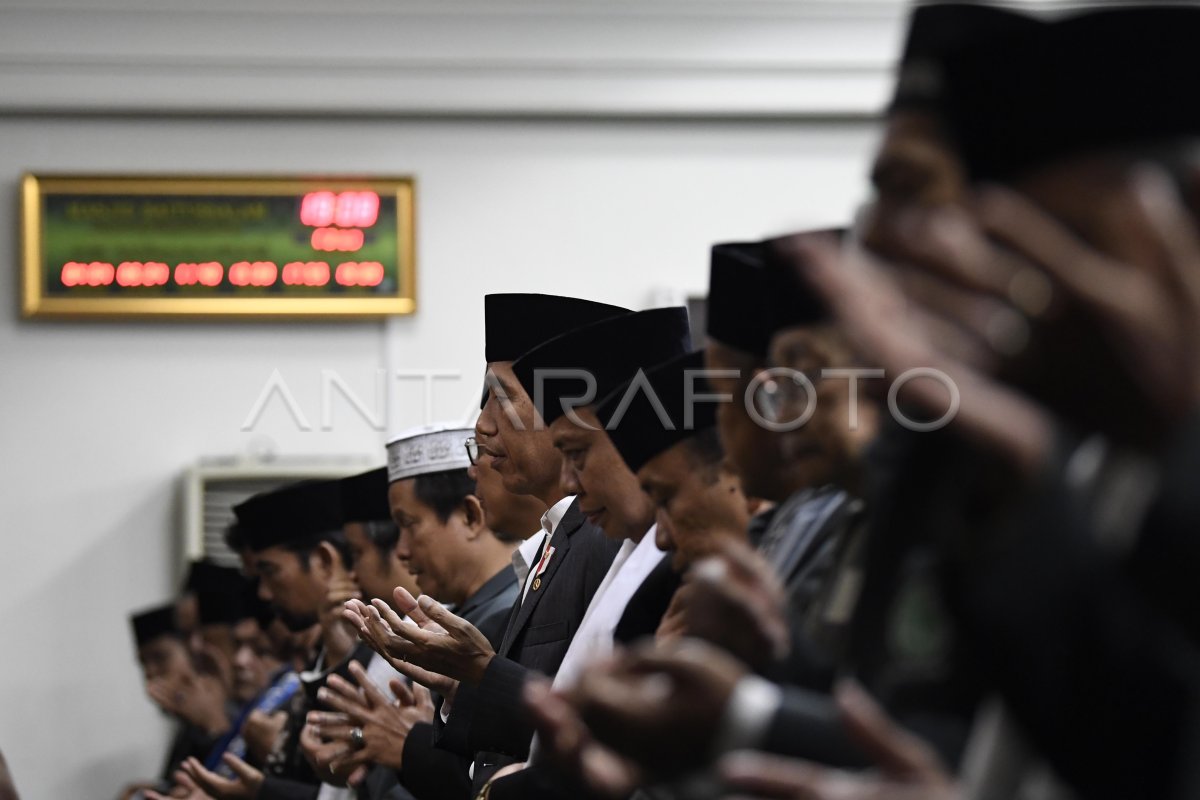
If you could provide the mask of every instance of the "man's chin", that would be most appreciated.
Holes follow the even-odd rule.
[[[300,633],[306,631],[316,625],[319,621],[316,615],[297,615],[280,609],[276,609],[277,616],[283,623],[291,633]]]

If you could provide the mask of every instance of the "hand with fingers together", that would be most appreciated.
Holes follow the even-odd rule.
[[[286,726],[287,717],[286,712],[280,711],[269,714],[256,708],[246,718],[242,725],[241,734],[247,748],[247,752],[256,763],[263,763],[275,747]]]
[[[444,700],[444,709],[448,712],[456,695],[459,682],[452,678],[420,667],[390,653],[389,644],[394,643],[396,647],[402,647],[404,640],[394,634],[394,630],[406,624],[414,624],[426,631],[444,633],[444,629],[429,619],[413,600],[413,609],[408,610],[407,617],[403,619],[385,604],[377,600],[378,605],[369,606],[358,600],[347,603],[343,614],[359,631],[360,638],[389,663],[394,669],[414,682],[440,695]],[[405,590],[403,595],[412,598]],[[396,589],[398,597],[402,589]]]
[[[853,684],[843,684],[837,688],[836,699],[842,719],[847,729],[874,761],[879,769],[870,772],[852,773],[809,762],[749,752],[734,753],[722,759],[719,770],[729,795],[740,800],[956,800],[961,797],[961,792],[930,747],[892,722],[866,693]]]
[[[397,697],[395,701],[390,700],[370,679],[365,670],[357,663],[349,667],[358,686],[353,685],[337,676],[331,676],[321,695],[321,701],[337,712],[309,712],[308,726],[314,728],[321,739],[335,744],[340,748],[330,761],[340,772],[374,763],[400,770],[403,765],[403,754],[408,735],[418,723],[433,721],[434,707],[429,691],[418,685],[410,689],[398,680],[392,680],[390,687]]]
[[[785,593],[781,583],[768,563],[745,542],[724,542],[718,555],[700,561],[689,571],[679,592],[686,592],[680,602],[683,635],[702,639],[717,645],[755,669],[760,669],[787,656],[791,646]]]
[[[322,782],[341,787],[357,785],[365,776],[365,768],[358,766],[346,767],[338,762],[346,755],[346,745],[341,741],[329,740],[317,726],[306,722],[300,731],[299,746],[305,759]]]
[[[803,277],[825,299],[839,325],[859,354],[893,378],[915,370],[946,377],[949,387],[940,379],[909,380],[895,398],[907,417],[923,422],[946,418],[948,424],[981,447],[995,453],[1018,472],[1032,473],[1044,465],[1052,439],[1053,421],[1041,405],[994,377],[992,362],[977,355],[979,347],[948,346],[975,342],[941,310],[914,302],[891,269],[864,253],[845,251],[833,238],[817,235],[793,237],[790,244]]]
[[[354,647],[357,631],[343,616],[342,610],[347,602],[360,599],[361,594],[358,586],[346,572],[338,571],[331,578],[325,601],[319,617],[322,631],[322,638],[328,652],[328,657],[331,663],[340,663],[349,657]]]
[[[797,239],[798,267],[825,297],[862,352],[894,376],[913,367],[939,368],[958,384],[961,400],[955,424],[1027,465],[1038,457],[1036,417],[1050,412],[1070,421],[1080,432],[1098,431],[1119,442],[1153,447],[1200,404],[1200,231],[1162,170],[1142,167],[1110,180],[1098,188],[1104,202],[1093,202],[1091,241],[1085,241],[1060,209],[1055,214],[1013,190],[993,186],[977,192],[970,210],[945,208],[908,214],[897,236],[899,263],[863,269],[861,257],[848,258],[829,242]],[[940,413],[946,409],[945,391],[932,398],[933,381],[913,381],[917,401]],[[1096,232],[1096,220],[1108,218],[1120,240]]]
[[[543,746],[542,753],[546,764],[571,782],[582,780],[591,794],[601,798],[619,799],[628,797],[641,782],[641,771],[636,764],[595,740],[575,709],[563,695],[554,691],[548,681],[536,680],[526,684],[524,691],[524,703]]]
[[[233,754],[226,753],[222,758],[224,762],[233,772],[234,778],[226,778],[205,768],[199,760],[192,758],[185,760],[182,766],[183,773],[200,789],[218,800],[253,800],[257,798],[264,782],[264,774]]]
[[[614,659],[590,664],[567,696],[592,738],[619,756],[637,764],[647,779],[672,779],[704,764],[711,752],[727,706],[737,684],[749,672],[742,663],[725,652],[694,638],[673,642],[644,645]]]
[[[154,678],[147,683],[146,690],[151,699],[164,710],[202,729],[214,737],[228,730],[230,723],[225,711],[226,693],[219,679],[212,675],[190,672],[175,678]]]
[[[385,603],[376,599],[370,607],[358,603],[354,611],[364,624],[360,629],[360,636],[392,658],[412,663],[421,668],[468,684],[478,684],[495,654],[493,647],[484,635],[469,622],[455,615],[430,597],[423,595],[416,600],[401,586],[395,590],[396,607],[411,616],[420,611],[426,620],[424,625],[414,622],[405,622]]]

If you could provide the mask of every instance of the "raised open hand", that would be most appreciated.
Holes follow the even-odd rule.
[[[405,589],[396,588],[397,605],[413,616],[419,611],[422,616],[420,622],[402,620],[396,612],[380,600],[375,600],[370,607],[360,603],[347,607],[348,617],[361,623],[360,636],[373,648],[389,657],[453,679],[474,684],[480,681],[494,654],[492,646],[481,632],[467,621],[455,615],[428,596],[414,600]]]

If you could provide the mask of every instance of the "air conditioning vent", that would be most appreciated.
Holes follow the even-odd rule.
[[[184,478],[184,553],[186,560],[207,559],[223,565],[239,566],[239,558],[224,543],[225,532],[234,519],[233,507],[255,494],[300,480],[338,478],[364,471],[372,466],[367,458],[345,457],[307,460],[279,460],[266,463],[247,462],[230,459],[207,459],[186,471]]]

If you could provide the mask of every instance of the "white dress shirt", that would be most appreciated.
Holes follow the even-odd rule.
[[[625,540],[591,601],[553,680],[553,688],[558,689],[569,688],[575,684],[584,667],[592,661],[609,655],[613,652],[615,630],[632,596],[663,557],[655,542],[656,526],[652,526],[639,542]],[[530,762],[534,760],[539,741],[535,735],[530,752]]]

